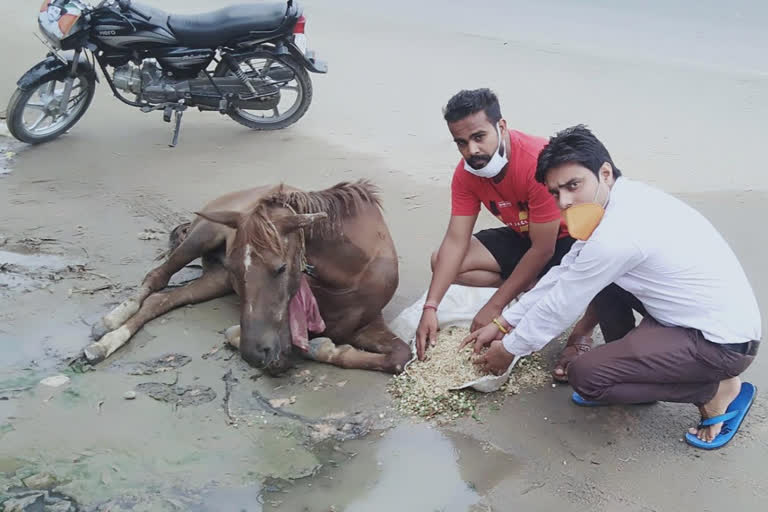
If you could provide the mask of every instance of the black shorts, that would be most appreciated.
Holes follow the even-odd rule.
[[[489,250],[501,268],[501,277],[506,280],[511,274],[523,256],[531,247],[530,239],[522,236],[509,227],[500,227],[479,231],[473,235]],[[554,254],[541,272],[540,278],[553,267],[559,265],[564,255],[568,253],[575,240],[570,237],[564,237],[557,240]]]

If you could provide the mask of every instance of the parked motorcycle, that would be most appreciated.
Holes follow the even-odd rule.
[[[301,8],[295,1],[234,5],[204,14],[186,15],[173,14],[129,0],[102,0],[95,7],[85,0],[44,0],[37,20],[50,51],[49,55],[20,78],[7,110],[7,125],[12,135],[21,141],[34,144],[50,141],[73,127],[90,106],[98,79],[94,65],[98,63],[105,80],[118,100],[145,112],[162,111],[165,122],[175,121],[171,146],[177,145],[183,112],[190,106],[203,111],[217,111],[250,128],[258,130],[278,130],[293,124],[305,114],[312,100],[312,83],[308,72],[327,73],[327,65],[308,50],[305,33],[306,19]]]

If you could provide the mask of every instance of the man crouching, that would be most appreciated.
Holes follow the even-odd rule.
[[[697,404],[703,420],[685,436],[688,443],[703,449],[719,448],[731,440],[754,400],[756,388],[739,378],[756,356],[761,335],[761,319],[755,295],[737,258],[720,234],[701,214],[683,202],[650,186],[622,177],[602,143],[583,125],[565,129],[552,138],[538,157],[536,180],[546,185],[562,210],[570,235],[578,240],[559,265],[553,268],[497,320],[467,337],[464,343],[475,342],[475,349],[491,344],[481,361],[492,373],[501,373],[510,365],[514,354],[524,356],[540,349],[566,329],[587,309],[581,323],[599,324],[607,343],[580,356],[568,368],[568,379],[575,391],[573,399],[578,405],[633,404],[663,401]],[[633,310],[644,317],[636,327]]]

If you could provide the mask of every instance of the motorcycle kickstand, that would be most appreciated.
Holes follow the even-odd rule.
[[[183,113],[188,108],[181,100],[178,105],[169,105],[164,108],[163,117],[165,122],[171,122],[171,116],[173,113],[175,120],[175,124],[172,137],[172,140],[168,147],[176,147],[178,141]]]
[[[169,145],[169,147],[176,147],[178,141],[180,130],[183,113],[183,110],[175,110],[174,113],[175,120],[175,124],[173,132],[172,141]]]

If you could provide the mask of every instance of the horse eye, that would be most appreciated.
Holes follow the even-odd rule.
[[[280,275],[284,273],[285,272],[287,268],[287,264],[282,264],[275,270],[276,275]]]

